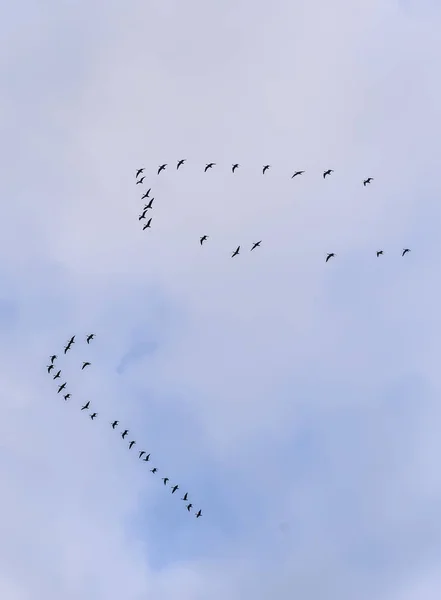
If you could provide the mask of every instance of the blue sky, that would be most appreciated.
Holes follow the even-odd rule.
[[[24,0],[9,7],[1,20],[3,92],[0,99],[2,207],[0,215],[0,345],[2,372],[0,443],[0,596],[12,600],[140,599],[270,598],[415,600],[440,598],[441,515],[439,338],[441,334],[439,268],[439,183],[441,10],[433,3],[379,1],[231,2],[89,2],[87,6]],[[143,203],[133,174],[143,165],[155,200],[151,232],[142,232],[137,218]],[[108,423],[117,418],[159,469],[158,478],[130,452]],[[64,404],[45,369],[49,354],[57,353],[73,399]],[[202,519],[187,514],[180,499],[187,490]],[[176,498],[165,490],[159,477],[165,474],[181,486]],[[78,407],[89,399],[99,418],[93,423]],[[61,348],[74,333],[78,341],[65,358]],[[229,256],[239,243],[243,251],[233,262]],[[180,157],[188,161],[178,173],[173,165]],[[89,347],[83,340],[92,330],[97,337]],[[202,168],[212,160],[218,166],[205,175]],[[170,167],[158,177],[157,166],[165,161]],[[324,182],[321,173],[329,167],[336,171]],[[251,244],[261,238],[263,246],[250,254]],[[289,179],[296,169],[307,170],[301,178]],[[335,252],[337,257],[325,265],[326,252]],[[82,360],[91,360],[91,368],[81,372]],[[370,187],[361,186],[367,176],[375,177]],[[198,237],[210,235],[202,250]],[[263,178],[262,164],[273,166]],[[230,165],[242,165],[233,177]],[[413,251],[401,259],[404,246]]]

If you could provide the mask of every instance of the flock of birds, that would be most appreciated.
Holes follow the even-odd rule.
[[[153,208],[153,204],[154,198],[150,198],[151,186],[141,197],[142,200],[149,201],[145,205],[139,217],[139,221],[146,220],[143,231],[151,227],[152,217],[147,220],[148,211]],[[143,184],[146,177],[143,173],[145,172],[145,168],[138,168],[135,174],[136,184]],[[160,164],[157,170],[157,176],[168,167],[168,163]],[[306,170],[297,170],[292,174],[291,179],[304,174]],[[186,163],[186,159],[180,159],[176,164],[176,171]],[[324,179],[333,173],[334,169],[326,169],[322,175]],[[253,243],[250,250],[252,251],[261,246],[262,240]],[[240,245],[231,253],[231,259],[240,254]],[[214,167],[217,163],[211,162],[206,164],[204,171],[205,172]],[[208,240],[209,236],[205,234],[199,238],[201,246]],[[363,186],[369,185],[375,178],[369,177],[363,180]],[[337,255],[333,252],[327,254],[325,260],[326,264],[332,258]],[[231,168],[233,175],[240,166],[239,163],[234,163]],[[262,166],[262,174],[264,175],[271,166],[268,164]],[[376,253],[377,258],[384,254],[384,250],[377,250]],[[402,250],[402,256],[411,251],[408,247]]]
[[[47,367],[47,372],[52,375],[52,371],[57,371],[53,375],[53,380],[61,379],[62,371],[56,365],[57,355],[53,354],[49,359],[50,363]],[[71,398],[71,394],[67,390],[67,381],[58,385],[58,389],[57,394],[64,392],[63,397],[66,402]],[[81,407],[81,411],[89,411],[89,416],[92,421],[98,417],[98,412],[92,412],[90,405],[90,400]],[[150,456],[152,455],[144,450],[140,450],[137,458],[143,462],[150,462]],[[191,512],[193,505],[189,500],[187,491],[180,500],[186,502],[185,506],[188,512]],[[70,338],[63,350],[65,355],[70,349],[75,342],[75,335]],[[129,429],[122,429],[120,433],[123,440],[129,435]],[[91,333],[86,338],[87,345],[95,338],[95,334]],[[130,450],[137,444],[136,440],[130,440],[128,444],[128,449]],[[117,419],[110,423],[113,430],[117,429],[119,422]],[[173,494],[180,489],[178,484],[174,484],[171,488],[171,493]],[[91,365],[90,361],[83,361],[81,368],[82,370]],[[169,477],[162,477],[163,485],[166,486],[170,480]],[[196,518],[200,518],[203,512],[199,509],[195,514]],[[158,473],[158,468],[154,467],[149,471],[153,474]]]

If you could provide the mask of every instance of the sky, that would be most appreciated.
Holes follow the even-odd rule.
[[[4,8],[0,24],[2,90],[0,108],[2,202],[0,216],[0,409],[0,597],[10,600],[129,600],[276,599],[432,600],[441,596],[440,374],[437,359],[441,329],[439,153],[441,134],[441,7],[435,1],[343,0],[204,2],[200,0],[58,2],[18,0]],[[55,353],[72,398],[64,402],[46,368],[50,355]],[[155,198],[151,230],[143,231],[138,219],[147,185]],[[109,424],[116,418],[138,444],[131,451]],[[140,448],[150,452],[156,476],[136,456]],[[88,400],[99,416],[93,422],[78,408]],[[185,491],[202,518],[187,513],[181,498]],[[135,171],[145,166],[146,185],[135,186]],[[180,487],[174,496],[160,481],[164,475]],[[62,348],[73,334],[77,342],[65,356]],[[84,337],[93,331],[97,336],[89,346]],[[292,172],[305,169],[305,175],[291,180]],[[175,165],[181,157],[188,160],[178,172]],[[199,237],[210,236],[201,249]],[[204,174],[208,161],[217,165]],[[337,256],[325,264],[328,251]],[[239,257],[229,258],[239,244]]]

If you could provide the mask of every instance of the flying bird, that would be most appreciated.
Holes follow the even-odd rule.
[[[60,378],[61,372],[61,370],[59,370],[55,375],[53,378],[54,380],[58,378]]]
[[[167,477],[163,478],[162,479],[164,483],[165,486],[169,480],[169,478]]]
[[[168,164],[162,164],[159,168],[157,174],[158,172],[158,176],[159,175],[161,171],[165,170],[165,169],[167,165]]]
[[[131,449],[136,443],[136,441],[131,441],[129,444],[129,449]]]
[[[208,163],[205,168],[204,171],[205,172],[209,169],[216,165],[216,163],[211,162],[213,163]]]
[[[209,238],[207,237],[209,236],[205,235],[201,237],[200,240],[200,244],[203,245],[203,242],[207,240]]]
[[[235,171],[239,166],[239,164],[237,163],[235,164],[233,164],[232,169],[233,174]]]
[[[52,364],[47,367],[47,372],[50,373],[50,371],[54,368],[54,364]]]
[[[152,204],[154,200],[154,198],[153,198],[151,199],[150,199],[149,203],[144,206],[144,211],[147,211],[148,209],[152,209]]]
[[[84,364],[83,365],[81,370],[84,370],[84,368],[91,365],[91,363],[86,361],[82,363]]]
[[[113,421],[115,422],[111,423],[112,429],[115,429],[116,427],[119,423],[119,421]]]
[[[67,401],[71,396],[71,394],[69,393],[65,395],[64,396],[65,401]]]
[[[139,216],[139,221],[146,218],[146,215],[147,209],[144,209],[143,213]]]
[[[147,228],[151,228],[151,226],[152,218],[150,218],[147,223],[143,226],[143,230],[145,230]]]
[[[144,168],[141,168],[137,170],[135,178],[137,179],[139,175],[143,173],[144,172]]]
[[[68,344],[69,345],[71,345],[75,343],[75,341],[74,341],[76,336],[74,334],[69,341]]]
[[[81,410],[86,410],[88,409],[90,405],[90,401],[89,401],[83,406],[82,406]]]
[[[196,518],[198,518],[202,516],[202,512],[200,509],[196,514]]]
[[[122,439],[123,439],[128,435],[129,431],[127,430],[125,430],[121,435]]]
[[[95,411],[94,413],[90,415],[90,418],[93,420],[96,416],[97,418],[97,414]]]
[[[58,393],[60,393],[64,388],[65,390],[65,388],[67,384],[67,382],[63,383],[63,384],[59,386],[57,394]]]
[[[138,181],[137,179],[136,184],[142,184],[145,178],[145,176],[141,177]]]
[[[263,169],[262,173],[265,174],[266,170],[268,170],[270,167],[270,165],[265,165],[263,168]]]
[[[295,177],[300,175],[304,173],[306,171],[302,170],[301,171],[297,171],[293,174],[291,178],[295,178]]]
[[[410,252],[410,250],[411,249],[405,248],[402,253],[402,257],[403,256],[408,252]]]
[[[71,347],[71,345],[69,344],[67,344],[64,349],[64,354],[68,353],[67,352]]]
[[[140,451],[139,454],[139,458],[143,458],[142,457],[145,453],[145,451]]]
[[[383,255],[383,250],[378,251],[376,252],[376,256],[379,257],[381,255]]]
[[[193,505],[190,503],[186,506],[186,507],[189,512],[190,512],[191,509]]]
[[[186,159],[182,159],[178,161],[177,165],[177,169],[186,162]]]
[[[328,262],[330,258],[335,257],[335,254],[333,253],[328,253],[327,257],[326,258],[325,262]]]
[[[50,357],[51,363],[52,363],[57,359],[57,355],[53,355]]]
[[[172,489],[172,494],[174,494],[179,488],[178,484],[177,486],[176,484]]]
[[[150,458],[150,454],[151,453],[147,454],[145,458],[144,457],[144,462],[148,462]]]
[[[324,171],[323,176],[323,178],[327,178],[325,177],[329,175],[334,171],[332,169],[328,169],[327,171]]]
[[[93,340],[95,336],[95,334],[91,333],[93,334],[89,334],[86,339],[86,342],[89,344],[91,340]]]
[[[251,251],[258,247],[260,247],[261,241],[258,242],[253,244],[252,249],[251,247]]]
[[[232,257],[234,257],[239,254],[240,247],[239,245],[232,255]]]
[[[151,189],[150,187],[147,191],[141,198],[142,199],[148,198],[151,191]]]
[[[188,499],[188,493],[185,493],[184,497],[180,500],[187,501]]]
[[[152,470],[151,468],[151,471],[154,475],[157,471],[157,468],[153,468]]]
[[[371,184],[370,183],[373,179],[372,177],[368,177],[367,179],[363,181],[363,185],[366,186],[367,184]]]

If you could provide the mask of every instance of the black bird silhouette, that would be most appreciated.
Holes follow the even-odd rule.
[[[134,445],[136,444],[136,441],[131,441],[129,444],[129,448],[130,450],[133,446]]]
[[[159,168],[157,174],[158,172],[158,176],[159,175],[161,171],[165,170],[165,169],[167,165],[168,164],[162,164]]]
[[[139,216],[139,221],[146,218],[146,215],[147,209],[144,209],[143,213]]]
[[[145,230],[147,228],[151,228],[151,226],[152,218],[150,218],[147,223],[143,226],[143,230]]]
[[[90,415],[90,418],[93,420],[97,415],[97,414],[95,411],[94,413]]]
[[[157,472],[157,468],[156,467],[152,469],[151,468],[151,472],[154,474]]]
[[[150,199],[149,203],[144,206],[144,211],[147,211],[148,209],[152,209],[152,204],[154,200],[154,198],[153,198],[151,199]]]
[[[376,252],[376,256],[379,257],[381,255],[383,255],[383,250],[378,251]]]
[[[253,244],[252,249],[251,247],[251,251],[258,247],[260,247],[261,241],[258,242]]]
[[[323,178],[327,178],[325,177],[329,175],[334,171],[332,169],[328,169],[327,171],[324,171],[323,176]]]
[[[86,361],[82,363],[84,364],[83,365],[81,370],[84,370],[84,368],[91,365],[91,363]]]
[[[291,178],[295,178],[295,177],[304,173],[306,171],[302,170],[301,171],[297,171],[293,174]]]
[[[58,392],[56,393],[60,393],[64,388],[65,390],[65,388],[67,384],[67,382],[66,382],[62,384],[61,384],[58,389]]]
[[[185,493],[184,497],[180,500],[187,501],[188,497],[188,493]]]
[[[328,253],[327,257],[326,258],[325,262],[328,262],[330,258],[335,257],[335,254],[333,253]]]
[[[54,380],[58,378],[60,378],[61,372],[61,370],[59,370],[53,378]]]
[[[174,494],[179,488],[178,484],[177,486],[176,484],[172,489],[172,494]]]
[[[67,352],[71,347],[71,345],[69,344],[65,346],[64,350],[64,354],[68,353]]]
[[[367,184],[371,184],[370,183],[373,179],[372,177],[368,177],[367,179],[363,181],[363,185],[366,186]]]
[[[202,516],[202,512],[200,509],[196,514],[196,518],[198,518]]]
[[[150,187],[147,191],[141,198],[142,199],[148,198],[151,191],[151,189]]]
[[[191,509],[193,505],[190,503],[186,506],[186,507],[189,512],[190,512]]]
[[[51,363],[52,363],[57,359],[57,355],[53,355],[50,357]]]
[[[147,462],[150,460],[150,454],[151,453],[147,454],[145,458],[143,459],[146,463]]]
[[[126,436],[127,436],[129,432],[128,430],[123,430],[125,431],[121,434],[123,440]]]
[[[177,165],[177,169],[186,162],[186,159],[182,159],[178,161]]]
[[[235,164],[233,164],[232,169],[233,174],[235,171],[239,166],[239,164],[237,163]]]
[[[89,344],[91,340],[93,340],[95,336],[95,334],[91,333],[93,334],[89,334],[86,339],[86,342]]]
[[[169,478],[167,477],[163,478],[162,479],[164,483],[165,486],[169,480]]]
[[[136,184],[142,184],[145,178],[145,176],[141,177],[138,181],[137,179]]]
[[[112,428],[115,429],[116,427],[119,423],[119,421],[113,421],[115,422],[111,423]]]
[[[408,252],[410,252],[410,250],[411,249],[405,248],[402,253],[402,257],[403,256]]]
[[[144,172],[144,168],[141,168],[137,170],[135,178],[137,179],[139,175],[143,173]]]
[[[67,401],[71,396],[71,394],[69,393],[65,395],[64,396],[65,401]]]
[[[141,458],[145,453],[145,451],[140,451],[139,454],[139,458]]]
[[[204,241],[205,241],[209,238],[207,237],[209,236],[205,235],[201,237],[200,240],[200,244],[202,245]]]
[[[239,254],[240,247],[239,245],[232,255],[232,257],[234,257]]]
[[[264,165],[262,173],[265,174],[266,170],[268,170],[270,167],[270,165]]]
[[[205,172],[209,169],[216,165],[216,163],[211,162],[213,163],[208,163],[205,168],[204,171]]]
[[[88,409],[90,405],[90,401],[89,401],[83,406],[82,406],[81,410],[86,410]]]
[[[76,336],[74,334],[69,341],[68,344],[69,345],[71,345],[75,343],[75,341],[74,341]]]
[[[47,367],[47,372],[50,373],[50,372],[54,367],[54,365],[52,364]]]

